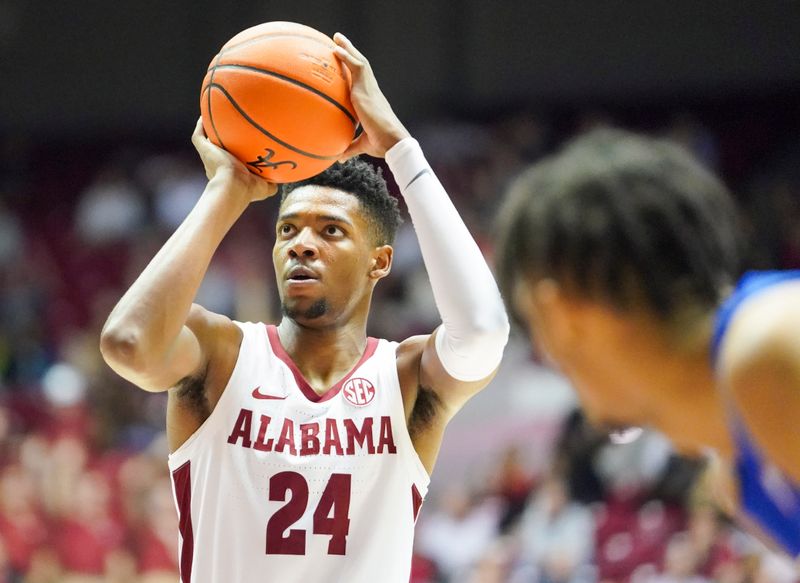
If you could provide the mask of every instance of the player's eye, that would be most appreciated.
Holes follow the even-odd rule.
[[[344,234],[344,232],[338,227],[334,225],[328,225],[325,229],[324,231],[326,235],[333,236],[340,236]]]
[[[282,235],[287,235],[291,233],[292,231],[292,225],[288,224],[282,224],[279,228],[279,233]]]

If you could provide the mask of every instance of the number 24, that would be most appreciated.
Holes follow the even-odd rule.
[[[266,554],[304,555],[306,548],[306,531],[302,529],[294,529],[290,527],[303,516],[308,504],[309,492],[308,483],[302,475],[296,472],[286,471],[273,475],[269,482],[269,501],[286,501],[286,504],[274,513],[267,523],[266,536]],[[332,473],[313,515],[313,534],[331,535],[327,550],[329,555],[346,555],[346,540],[350,524],[349,513],[351,486],[351,474]],[[292,496],[287,500],[289,492]]]

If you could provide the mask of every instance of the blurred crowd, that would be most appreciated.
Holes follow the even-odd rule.
[[[196,201],[205,184],[204,173],[186,138],[186,144],[146,143],[36,144],[13,138],[2,144],[0,175],[0,583],[177,581],[178,530],[166,460],[164,396],[137,390],[107,369],[98,352],[98,332],[114,303]],[[577,409],[554,412],[547,421],[555,429],[552,444],[534,449],[509,439],[489,456],[498,463],[466,480],[437,475],[419,521],[412,581],[419,583],[591,583],[727,583],[795,581],[785,563],[735,528],[714,506],[713,493],[704,486],[702,463],[677,457],[661,436],[647,432],[629,445],[614,444],[588,427]],[[716,132],[697,115],[673,112],[643,124],[601,112],[582,112],[561,120],[521,107],[477,122],[454,119],[419,124],[413,130],[487,257],[492,257],[492,220],[503,191],[515,174],[574,134],[599,124],[627,125],[679,141],[729,182],[745,212],[742,234],[747,268],[800,268],[800,140],[770,140],[781,133],[751,121],[737,131]],[[279,317],[270,253],[276,205],[268,201],[250,208],[223,242],[196,300],[208,308],[244,321],[276,321]],[[438,317],[411,224],[406,222],[397,237],[393,275],[377,287],[369,334],[394,339],[434,329]],[[520,370],[516,380],[535,390],[535,381]]]
[[[786,558],[770,553],[763,545],[736,527],[717,507],[703,462],[676,456],[663,436],[647,431],[630,444],[616,444],[587,425],[578,409],[566,416],[549,465],[540,474],[527,471],[519,447],[508,448],[482,484],[467,488],[449,483],[417,525],[417,553],[412,582],[517,583],[792,583],[798,580],[795,568]]]

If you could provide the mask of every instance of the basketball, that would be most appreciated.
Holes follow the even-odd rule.
[[[354,138],[358,121],[349,98],[350,84],[349,70],[335,57],[333,40],[315,29],[298,23],[276,21],[261,24],[244,30],[229,40],[212,60],[202,84],[200,104],[205,133],[212,142],[228,151],[245,164],[249,171],[272,182],[281,183],[298,181],[320,173],[334,163]]]

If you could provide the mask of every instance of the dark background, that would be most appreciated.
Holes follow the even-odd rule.
[[[716,110],[723,108],[771,107],[779,117],[797,108],[800,91],[800,1],[747,2],[731,0],[611,2],[564,0],[463,0],[416,2],[341,0],[330,2],[224,0],[166,1],[146,0],[54,2],[47,0],[0,0],[0,76],[4,81],[0,96],[0,131],[39,137],[105,135],[113,132],[160,138],[187,133],[198,113],[197,97],[204,70],[219,47],[239,30],[267,20],[295,20],[330,34],[342,30],[370,59],[383,88],[404,120],[453,113],[482,117],[523,100],[554,107],[606,104],[610,107],[668,107],[689,102]]]

